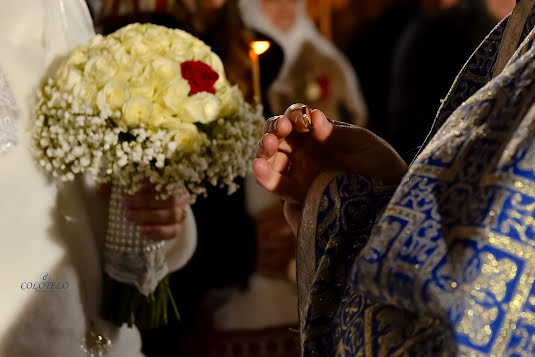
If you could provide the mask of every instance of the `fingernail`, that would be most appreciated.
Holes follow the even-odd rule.
[[[276,116],[269,119],[266,129],[266,133],[272,133],[276,132],[277,128],[278,120],[282,117],[280,116]]]
[[[311,129],[312,127],[308,112],[308,108],[307,105],[303,105],[301,108],[302,117],[305,125],[307,129]]]

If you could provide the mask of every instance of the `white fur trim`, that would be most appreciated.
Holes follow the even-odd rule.
[[[166,260],[170,273],[184,267],[194,254],[197,244],[197,230],[194,215],[189,205],[186,209],[187,213],[184,223],[184,230],[178,237],[167,242],[165,246],[167,251],[166,254]]]

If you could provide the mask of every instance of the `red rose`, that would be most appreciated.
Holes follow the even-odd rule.
[[[215,94],[215,90],[214,85],[219,77],[218,73],[213,70],[210,66],[203,62],[199,61],[186,61],[181,64],[181,73],[183,78],[187,80],[190,86],[190,90],[189,95],[193,95],[200,92],[206,92],[210,93]]]
[[[330,95],[331,91],[331,79],[327,76],[325,75],[320,77],[316,80],[321,90],[320,99],[323,100],[327,99]]]

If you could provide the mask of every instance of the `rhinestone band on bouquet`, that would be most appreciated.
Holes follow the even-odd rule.
[[[124,193],[120,186],[112,185],[109,207],[108,230],[105,241],[104,262],[106,273],[113,279],[133,285],[144,295],[148,295],[155,290],[158,284],[168,273],[168,269],[165,263],[164,241],[156,242],[143,237],[140,232],[139,227],[126,219],[123,201]]]
[[[193,201],[199,195],[205,195],[209,186],[226,187],[231,194],[237,187],[234,179],[246,176],[255,154],[255,146],[261,135],[263,123],[260,106],[254,107],[245,102],[239,89],[227,81],[221,60],[206,44],[184,31],[148,24],[131,24],[105,37],[98,35],[88,43],[73,50],[39,91],[32,131],[35,156],[43,168],[62,181],[72,181],[77,175],[88,174],[98,183],[111,183],[112,188],[107,235],[103,251],[105,276],[103,296],[104,316],[118,324],[125,323],[154,327],[167,321],[167,304],[171,303],[176,311],[168,286],[168,270],[164,258],[165,245],[143,238],[138,227],[126,220],[122,200],[125,194],[133,194],[149,182],[164,199],[178,189],[185,188]]]

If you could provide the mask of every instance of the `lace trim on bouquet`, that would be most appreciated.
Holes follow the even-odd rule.
[[[16,131],[14,123],[18,119],[19,111],[15,101],[14,96],[2,71],[0,69],[0,154],[3,154],[17,144]]]
[[[147,296],[155,290],[158,284],[168,273],[168,268],[165,259],[164,242],[157,242],[144,238],[141,234],[138,226],[128,221],[125,217],[123,202],[124,191],[117,185],[113,184],[110,200],[109,219],[104,251],[105,272],[112,278],[123,283],[134,285],[143,295]]]

